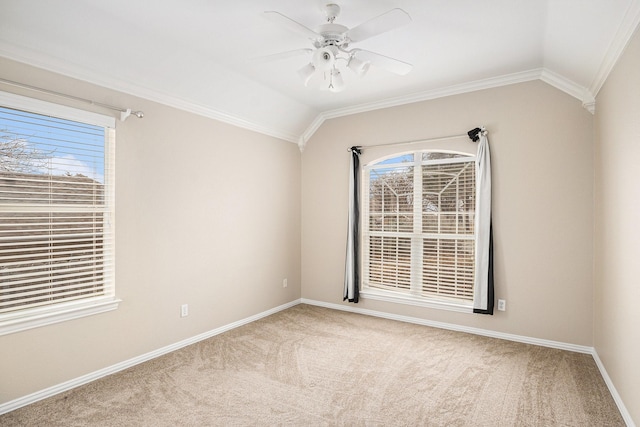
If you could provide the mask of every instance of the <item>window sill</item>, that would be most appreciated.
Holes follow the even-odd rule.
[[[107,299],[96,299],[96,300],[63,304],[53,307],[48,307],[30,310],[26,312],[4,315],[0,315],[0,336],[48,325],[114,310],[117,309],[121,300],[110,297]]]
[[[360,291],[359,295],[363,298],[388,302],[411,305],[429,308],[445,310],[473,314],[473,306],[471,302],[467,303],[433,299],[429,299],[422,297],[418,297],[410,295],[405,295],[387,291],[375,289],[366,289]]]

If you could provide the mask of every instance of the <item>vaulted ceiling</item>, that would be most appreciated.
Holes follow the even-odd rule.
[[[539,78],[581,100],[592,111],[594,98],[640,21],[640,0],[338,0],[341,12],[334,22],[352,28],[397,7],[407,12],[412,22],[353,45],[414,65],[407,75],[399,75],[374,66],[361,78],[344,70],[346,89],[338,93],[305,86],[296,71],[309,62],[309,56],[299,55],[272,61],[255,60],[261,56],[312,47],[311,40],[265,18],[263,11],[277,11],[313,30],[327,21],[324,11],[327,0],[253,0],[231,1],[207,0],[0,0],[0,55],[15,60],[221,120],[302,145],[327,118]]]

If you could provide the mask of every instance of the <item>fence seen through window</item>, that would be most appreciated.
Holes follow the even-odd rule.
[[[364,287],[402,293],[420,297],[443,298],[466,301],[473,301],[473,291],[475,252],[475,157],[467,154],[429,151],[405,154],[368,165],[364,168],[366,186],[364,213]]]
[[[102,297],[113,293],[112,226],[113,205],[112,170],[108,147],[111,131],[104,127],[15,109],[0,107],[0,320],[7,315],[49,306]]]

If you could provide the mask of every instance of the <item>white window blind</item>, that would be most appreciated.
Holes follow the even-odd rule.
[[[475,207],[475,157],[467,154],[429,151],[411,153],[372,163],[364,167],[364,207],[363,284],[364,288],[384,290],[418,297],[454,300],[468,302],[473,301],[475,233],[474,227]]]
[[[114,171],[115,131],[102,116],[72,110],[72,114],[65,114],[67,109],[57,106],[52,109],[56,115],[41,114],[49,109],[50,105],[13,96],[8,102],[23,109],[0,106],[0,324],[62,310],[67,311],[78,304],[87,305],[114,299]],[[63,116],[73,116],[73,121]]]

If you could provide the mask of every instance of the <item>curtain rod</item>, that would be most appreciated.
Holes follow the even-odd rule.
[[[384,144],[377,145],[361,146],[357,146],[354,148],[363,149],[385,147],[399,145],[405,145],[418,143],[438,141],[467,137],[476,143],[478,139],[477,135],[480,133],[486,134],[486,131],[484,127],[480,128],[475,128],[471,130],[465,134],[461,134],[439,137],[424,139],[408,141],[396,142]],[[346,151],[351,151],[352,147]]]
[[[125,121],[131,114],[139,118],[143,118],[145,114],[141,111],[133,111],[130,109],[125,109],[79,97],[62,93],[25,84],[2,78],[0,78],[0,82],[10,85],[35,91],[82,102],[120,112],[120,120]]]

